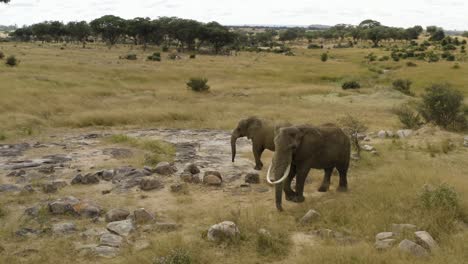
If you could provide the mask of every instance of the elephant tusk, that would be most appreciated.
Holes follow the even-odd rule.
[[[267,176],[267,182],[270,184],[275,185],[281,183],[288,177],[290,170],[291,165],[288,165],[288,166],[282,178],[274,182],[271,181],[270,177],[270,173],[272,165],[271,163],[268,169]]]

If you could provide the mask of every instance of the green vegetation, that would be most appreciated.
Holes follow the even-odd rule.
[[[406,128],[412,129],[416,129],[420,127],[423,123],[420,117],[420,114],[409,106],[410,105],[404,104],[394,110],[395,113],[398,117],[400,121],[404,126]]]
[[[357,89],[361,88],[361,86],[359,82],[355,81],[346,81],[348,82],[344,82],[342,86],[342,89],[346,90],[349,89]]]
[[[393,89],[394,89],[402,93],[407,95],[414,96],[414,93],[410,90],[412,82],[410,80],[406,79],[398,79],[394,81],[393,80],[392,86],[393,84]]]
[[[209,90],[210,88],[211,87],[207,85],[208,81],[208,79],[204,78],[190,78],[190,80],[186,83],[188,88],[189,87],[192,90],[196,92],[205,92]]]
[[[18,65],[19,63],[19,62],[14,55],[12,55],[8,57],[7,56],[5,64],[8,66],[13,67]]]
[[[322,62],[326,62],[327,61],[329,56],[328,57],[328,53],[322,53],[321,56],[321,60]]]

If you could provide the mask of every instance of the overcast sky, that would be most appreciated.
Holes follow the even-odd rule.
[[[362,20],[370,18],[381,21],[384,25],[406,27],[417,25],[437,25],[449,29],[468,30],[468,1],[463,0],[321,0],[227,0],[103,0],[11,0],[9,5],[0,4],[0,24],[6,25],[15,24],[19,25],[28,24],[49,20],[59,20],[65,22],[79,20],[85,20],[89,21],[100,16],[110,14],[117,15],[127,19],[139,16],[155,18],[162,16],[174,16],[195,19],[202,22],[217,21],[225,25],[260,24],[287,25],[302,25],[319,24],[332,25],[340,23],[357,24]]]

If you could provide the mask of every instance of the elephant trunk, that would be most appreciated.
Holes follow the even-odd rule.
[[[282,211],[282,201],[283,181],[289,176],[292,160],[292,150],[285,150],[277,149],[273,157],[267,176],[267,181],[271,184],[275,184],[275,198],[276,206],[279,211]],[[271,181],[270,176],[271,171],[273,171],[275,181],[273,182]]]
[[[231,139],[231,146],[232,158],[232,162],[236,161],[235,160],[236,152],[236,142],[239,136],[237,132],[233,131],[235,132],[232,132]]]

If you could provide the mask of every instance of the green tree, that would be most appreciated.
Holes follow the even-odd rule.
[[[203,28],[203,32],[200,36],[201,40],[210,43],[213,47],[216,54],[218,54],[224,46],[234,43],[234,33],[229,32],[228,28],[225,27],[216,22],[211,22],[206,24]]]
[[[420,26],[416,26],[409,28],[405,29],[405,33],[407,41],[408,40],[413,40],[418,39],[420,34],[423,32],[423,28]]]
[[[119,39],[125,32],[125,27],[126,25],[125,20],[119,17],[111,15],[107,15],[100,18],[91,21],[90,25],[95,34],[100,35],[103,41],[107,42],[110,48],[117,43]]]
[[[85,21],[82,21],[78,22],[70,22],[67,24],[67,28],[71,38],[74,40],[82,43],[83,48],[85,48],[87,39],[91,34],[91,28],[89,24]]]
[[[384,26],[375,26],[373,27],[368,28],[365,30],[365,34],[367,39],[372,41],[374,45],[374,47],[378,47],[379,42],[383,40],[384,39],[388,38],[388,28]]]
[[[359,28],[366,29],[377,27],[381,26],[381,23],[377,21],[369,19],[363,21],[359,24]]]
[[[127,21],[126,26],[126,34],[134,39],[135,44],[142,44],[145,51],[148,43],[152,38],[152,36],[157,34],[161,35],[161,31],[157,22],[158,21],[153,21],[149,18],[143,18],[139,17]]]

